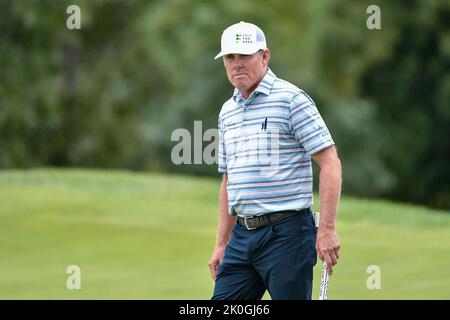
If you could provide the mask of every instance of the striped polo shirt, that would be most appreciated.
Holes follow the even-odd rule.
[[[334,144],[333,140],[314,102],[304,91],[284,80],[278,78],[269,68],[267,73],[254,91],[246,100],[236,88],[231,98],[223,104],[218,120],[219,134],[218,171],[228,175],[227,189],[229,214],[243,216],[268,213],[286,210],[300,210],[313,204],[313,184],[311,155]]]

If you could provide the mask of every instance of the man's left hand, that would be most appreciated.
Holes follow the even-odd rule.
[[[329,274],[331,275],[333,271],[333,267],[337,264],[339,257],[340,244],[340,240],[335,230],[336,229],[327,229],[319,227],[317,236],[316,247],[319,256],[321,260],[326,262]]]

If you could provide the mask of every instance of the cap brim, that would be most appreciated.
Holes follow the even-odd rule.
[[[240,50],[240,52],[236,51],[238,50],[223,51],[219,52],[214,58],[216,60],[221,57],[228,54],[241,54],[250,55],[255,53],[262,49],[263,48],[259,48],[255,50],[245,51]]]
[[[221,57],[225,55],[227,53],[220,52],[213,58],[216,60]]]

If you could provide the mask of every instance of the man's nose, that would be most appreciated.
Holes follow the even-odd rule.
[[[242,58],[240,56],[237,56],[233,59],[232,63],[232,67],[235,68],[241,68],[243,64],[242,62],[243,62]]]

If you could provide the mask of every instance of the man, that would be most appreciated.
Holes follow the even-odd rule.
[[[219,116],[219,172],[223,172],[223,179],[220,189],[220,214],[215,249],[209,263],[211,275],[215,282],[213,299],[261,299],[266,289],[273,299],[311,299],[312,292],[313,268],[317,261],[317,255],[327,263],[330,275],[339,257],[340,241],[336,233],[335,224],[341,185],[341,166],[332,138],[313,101],[304,91],[279,78],[268,68],[270,56],[263,31],[255,25],[243,21],[229,27],[223,32],[221,40],[221,51],[214,59],[222,57],[228,79],[235,88],[233,97],[224,104]],[[312,200],[312,172],[311,157],[320,167],[320,227],[316,231],[311,210]]]

